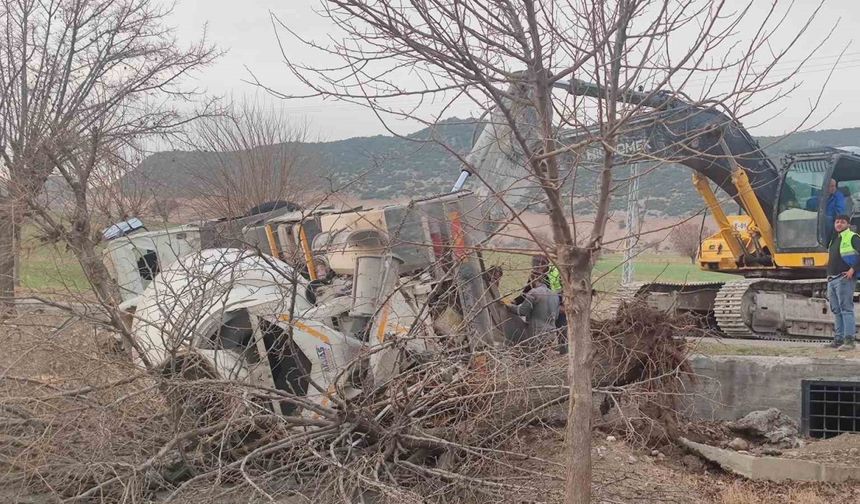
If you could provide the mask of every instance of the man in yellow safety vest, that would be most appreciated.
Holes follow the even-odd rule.
[[[860,269],[860,236],[849,229],[850,217],[841,213],[835,217],[834,226],[835,234],[832,238],[829,245],[829,256],[827,270],[827,294],[834,319],[834,339],[828,346],[843,351],[853,350],[855,346],[856,323],[853,297],[857,282],[855,268]]]
[[[567,325],[567,319],[563,307],[563,298],[561,293],[562,287],[560,272],[555,264],[550,264],[547,276],[549,284],[549,288],[559,296],[559,313],[555,323],[558,333],[559,353],[566,354],[568,350]]]

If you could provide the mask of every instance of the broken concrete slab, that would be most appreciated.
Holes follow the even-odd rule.
[[[836,483],[851,480],[860,480],[860,467],[816,462],[812,461],[774,457],[761,457],[736,452],[680,438],[681,444],[703,458],[719,465],[725,470],[752,480],[764,480],[777,482],[786,480]]]

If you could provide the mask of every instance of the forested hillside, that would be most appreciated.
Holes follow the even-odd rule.
[[[448,191],[460,172],[460,163],[456,156],[443,145],[462,155],[467,152],[477,133],[477,123],[471,119],[462,120],[453,118],[405,137],[381,136],[361,137],[329,142],[306,143],[304,147],[318,165],[311,171],[324,188],[341,189],[365,199],[387,199],[430,195]],[[170,151],[148,156],[126,182],[155,187],[162,196],[181,197],[190,195],[201,179],[210,176],[212,154],[204,152]],[[659,215],[684,215],[702,208],[702,203],[690,182],[690,171],[683,167],[665,166],[647,173],[640,178],[641,197],[648,212]],[[860,128],[799,132],[785,138],[763,137],[758,139],[775,161],[788,151],[828,145],[833,146],[860,145]],[[593,173],[582,169],[577,180],[577,210],[588,213],[595,180]],[[620,170],[617,175],[620,191],[624,191],[623,181],[628,175]],[[616,208],[625,206],[624,198],[616,198]]]

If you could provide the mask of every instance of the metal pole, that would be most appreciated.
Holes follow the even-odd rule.
[[[640,167],[638,162],[630,165],[631,170],[628,188],[627,212],[626,219],[628,235],[625,241],[624,261],[622,267],[622,285],[627,285],[633,282],[634,274],[634,260],[639,239],[640,229],[639,206],[638,196]]]

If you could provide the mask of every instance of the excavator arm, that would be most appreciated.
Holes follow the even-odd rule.
[[[633,154],[644,158],[685,165],[693,170],[693,183],[713,214],[719,227],[719,232],[737,264],[753,264],[757,266],[773,266],[772,253],[777,250],[774,229],[774,209],[777,205],[780,175],[778,170],[749,133],[737,121],[717,108],[691,104],[666,92],[625,92],[620,95],[619,101],[642,107],[637,118],[626,125],[619,135],[623,144],[635,140],[639,150]],[[739,204],[752,221],[753,247],[750,251],[748,232],[746,238],[733,226],[708,182],[713,182]],[[605,100],[605,93],[599,86],[576,80],[558,85],[575,95]],[[567,139],[582,137],[581,133]]]
[[[637,140],[642,149],[638,154],[657,160],[685,165],[701,176],[713,182],[752,215],[755,211],[746,192],[751,189],[764,214],[755,218],[772,219],[772,209],[776,207],[780,175],[778,169],[765,154],[752,136],[735,120],[715,107],[707,107],[689,103],[663,91],[649,93],[630,91],[620,94],[618,101],[641,106],[645,111],[638,113],[636,119],[629,122],[619,134],[623,141]],[[554,85],[575,95],[606,99],[605,92],[597,85],[577,80]],[[566,140],[587,135],[573,130]]]
[[[625,91],[615,98],[621,102],[642,107],[634,119],[627,122],[618,134],[618,164],[654,160],[685,165],[693,171],[693,183],[715,217],[723,240],[731,251],[735,263],[762,266],[773,266],[772,254],[776,249],[773,218],[778,199],[780,175],[776,166],[765,154],[755,140],[737,121],[716,107],[692,104],[667,92]],[[499,107],[490,111],[487,123],[467,157],[468,167],[464,168],[453,189],[458,191],[473,172],[479,172],[485,181],[496,179],[496,190],[503,190],[508,204],[516,205],[530,189],[521,174],[523,166],[508,118],[512,117],[527,141],[538,141],[532,128],[534,109],[530,107],[526,87],[513,83],[504,104],[506,116]],[[752,221],[749,231],[755,236],[750,247],[749,233],[745,237],[733,226],[712,189],[711,182],[736,201]],[[573,95],[607,99],[606,91],[598,85],[575,79],[552,85]],[[594,129],[564,130],[558,139],[569,145],[599,137]]]
[[[778,170],[749,133],[739,123],[717,108],[691,104],[663,91],[648,93],[629,90],[618,97],[619,101],[643,107],[646,111],[630,122],[619,133],[622,143],[636,146],[641,151],[633,153],[646,158],[686,165],[699,175],[712,182],[737,202],[755,219],[770,222],[777,203],[780,176]],[[494,173],[522,169],[517,162],[518,153],[506,116],[498,108],[491,110],[489,119],[467,157],[468,166],[464,167],[452,191],[460,190],[473,172]],[[517,123],[525,126],[518,129],[522,133],[533,134],[529,126],[533,109],[522,104],[529,102],[521,86],[513,84],[504,105]],[[558,82],[552,85],[574,95],[605,99],[607,94],[600,86],[575,79],[567,82]],[[580,131],[564,131],[559,140],[570,143],[587,138],[595,132],[584,129]],[[762,209],[758,212],[751,200],[753,195]]]

